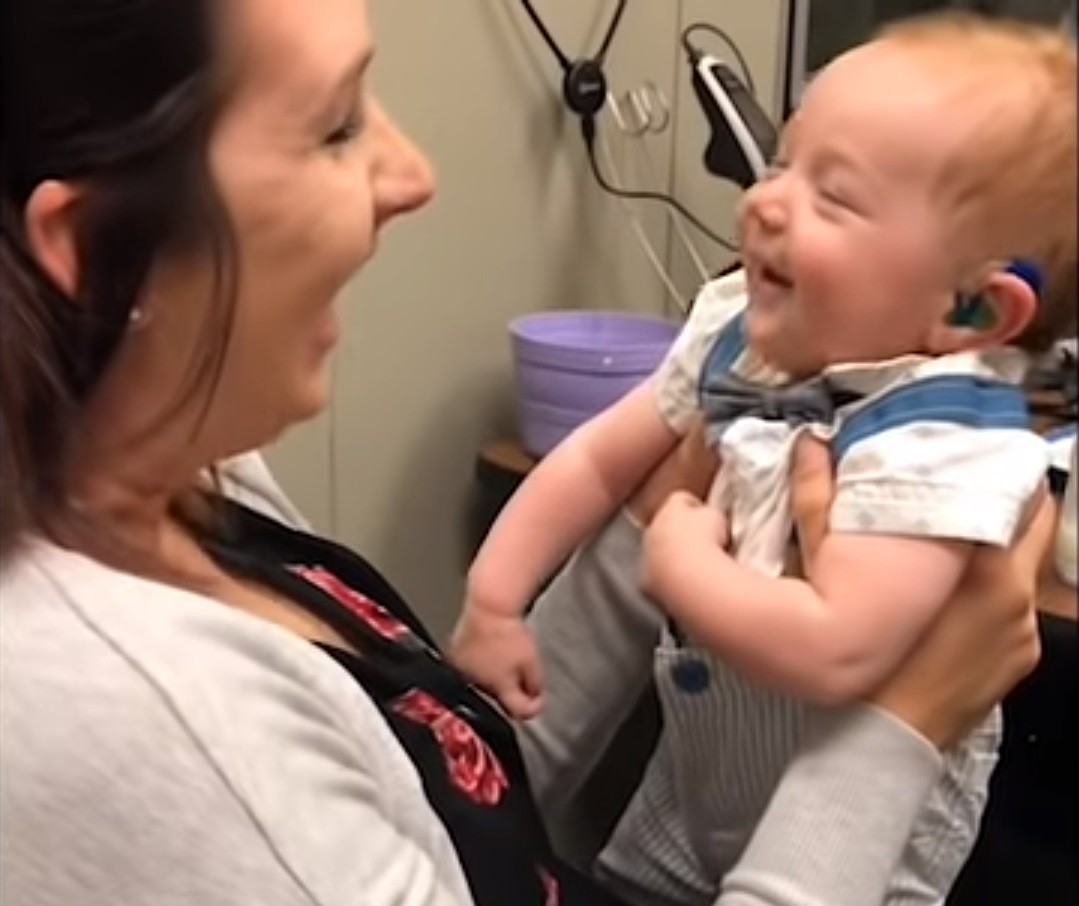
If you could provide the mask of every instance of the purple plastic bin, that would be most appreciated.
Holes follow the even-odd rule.
[[[655,317],[615,312],[561,311],[536,314],[518,318],[510,326],[518,399],[519,426],[523,447],[535,456],[543,456],[582,423],[612,404],[656,369],[680,330],[678,324]]]

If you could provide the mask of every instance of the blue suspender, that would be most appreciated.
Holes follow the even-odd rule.
[[[1028,428],[1030,424],[1026,399],[1021,389],[1011,384],[972,375],[944,375],[924,379],[907,386],[898,387],[853,413],[845,419],[833,441],[833,448],[837,462],[858,442],[876,434],[916,421],[942,421],[978,428]],[[721,330],[706,359],[699,381],[699,390],[712,374],[729,372],[746,347],[744,328],[745,313],[741,312]]]
[[[703,389],[711,375],[728,373],[746,347],[744,328],[744,310],[726,324],[717,336],[710,351],[707,356],[698,381],[698,393],[703,395]]]
[[[832,443],[835,460],[839,463],[855,444],[877,434],[915,422],[946,422],[976,428],[1001,428],[1024,429],[1029,427],[1029,417],[1025,397],[1021,389],[1013,385],[972,375],[945,375],[925,379],[907,386],[898,387],[856,411],[844,420]]]

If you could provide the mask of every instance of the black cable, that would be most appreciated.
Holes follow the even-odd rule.
[[[521,0],[526,12],[556,58],[564,72],[570,69],[571,63],[568,57],[564,54],[529,0]]]
[[[708,22],[697,22],[690,25],[683,31],[681,40],[688,57],[695,63],[701,56],[701,51],[689,42],[694,32],[703,31],[708,32],[720,38],[733,54],[741,70],[747,86],[751,94],[756,95],[755,86],[751,71],[745,58],[734,40],[724,30]]]
[[[630,200],[655,201],[669,205],[706,237],[729,251],[737,253],[739,249],[736,244],[714,232],[676,199],[664,193],[638,190],[627,190],[611,185],[603,175],[598,162],[595,148],[596,128],[594,119],[586,118],[582,120],[582,132],[593,175],[602,190],[613,196]]]
[[[602,190],[611,195],[629,200],[656,201],[669,205],[705,236],[727,250],[737,253],[739,249],[735,243],[715,233],[676,199],[662,192],[621,189],[609,183],[601,171],[595,150],[596,124],[593,116],[584,116],[582,120],[582,132],[593,176]],[[568,74],[573,65],[562,51],[533,6],[530,0],[521,0],[524,9],[564,71]],[[728,36],[708,23],[694,23],[683,32],[682,42],[691,58],[699,58],[700,54],[689,44],[689,38],[694,30],[711,30],[718,34],[729,44],[740,63],[747,78],[747,85],[752,92],[752,79],[741,53]],[[604,38],[603,43],[594,61],[601,66],[620,25],[628,0],[618,0],[618,4]]]
[[[526,12],[559,63],[564,72],[569,70],[572,64],[569,59],[559,46],[532,4],[530,0],[521,0]],[[628,2],[628,0],[618,0],[618,4],[599,51],[595,58],[596,62],[602,64],[617,32]]]
[[[597,61],[602,64],[605,60],[608,51],[616,34],[627,5],[627,0],[619,0],[619,2],[600,49],[596,57]]]

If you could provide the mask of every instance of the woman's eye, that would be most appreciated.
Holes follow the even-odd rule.
[[[362,130],[362,124],[357,117],[351,115],[337,127],[325,138],[324,143],[330,147],[339,147],[350,143],[356,139]]]

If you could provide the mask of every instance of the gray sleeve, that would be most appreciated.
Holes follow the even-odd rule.
[[[122,718],[79,708],[77,719],[63,721],[63,733],[70,741],[42,739],[60,734],[59,720],[43,720],[13,702],[5,690],[4,736],[21,735],[22,744],[4,743],[0,821],[0,901],[28,906],[113,906],[117,904],[168,906],[314,906],[314,901],[220,779],[171,722],[121,697],[116,706],[136,706]],[[42,706],[64,707],[47,696],[39,699]],[[55,756],[61,746],[70,754],[66,759]]]
[[[888,714],[871,707],[862,706],[835,713],[787,771],[739,864],[727,875],[717,906],[879,906],[918,816],[942,770],[940,754],[922,738]]]
[[[519,737],[534,793],[548,820],[554,818],[579,791],[613,737],[638,700],[651,678],[653,654],[662,625],[660,612],[640,593],[637,581],[641,533],[625,511],[620,511],[589,544],[582,548],[540,598],[528,619],[539,644],[545,674],[545,707],[538,717],[519,726]]]
[[[447,834],[428,805],[414,770],[370,700],[335,664],[296,638],[220,607],[161,593],[152,600],[102,600],[81,624],[43,601],[13,600],[21,619],[4,622],[0,748],[0,901],[28,906],[377,906],[469,906],[471,898]]]

